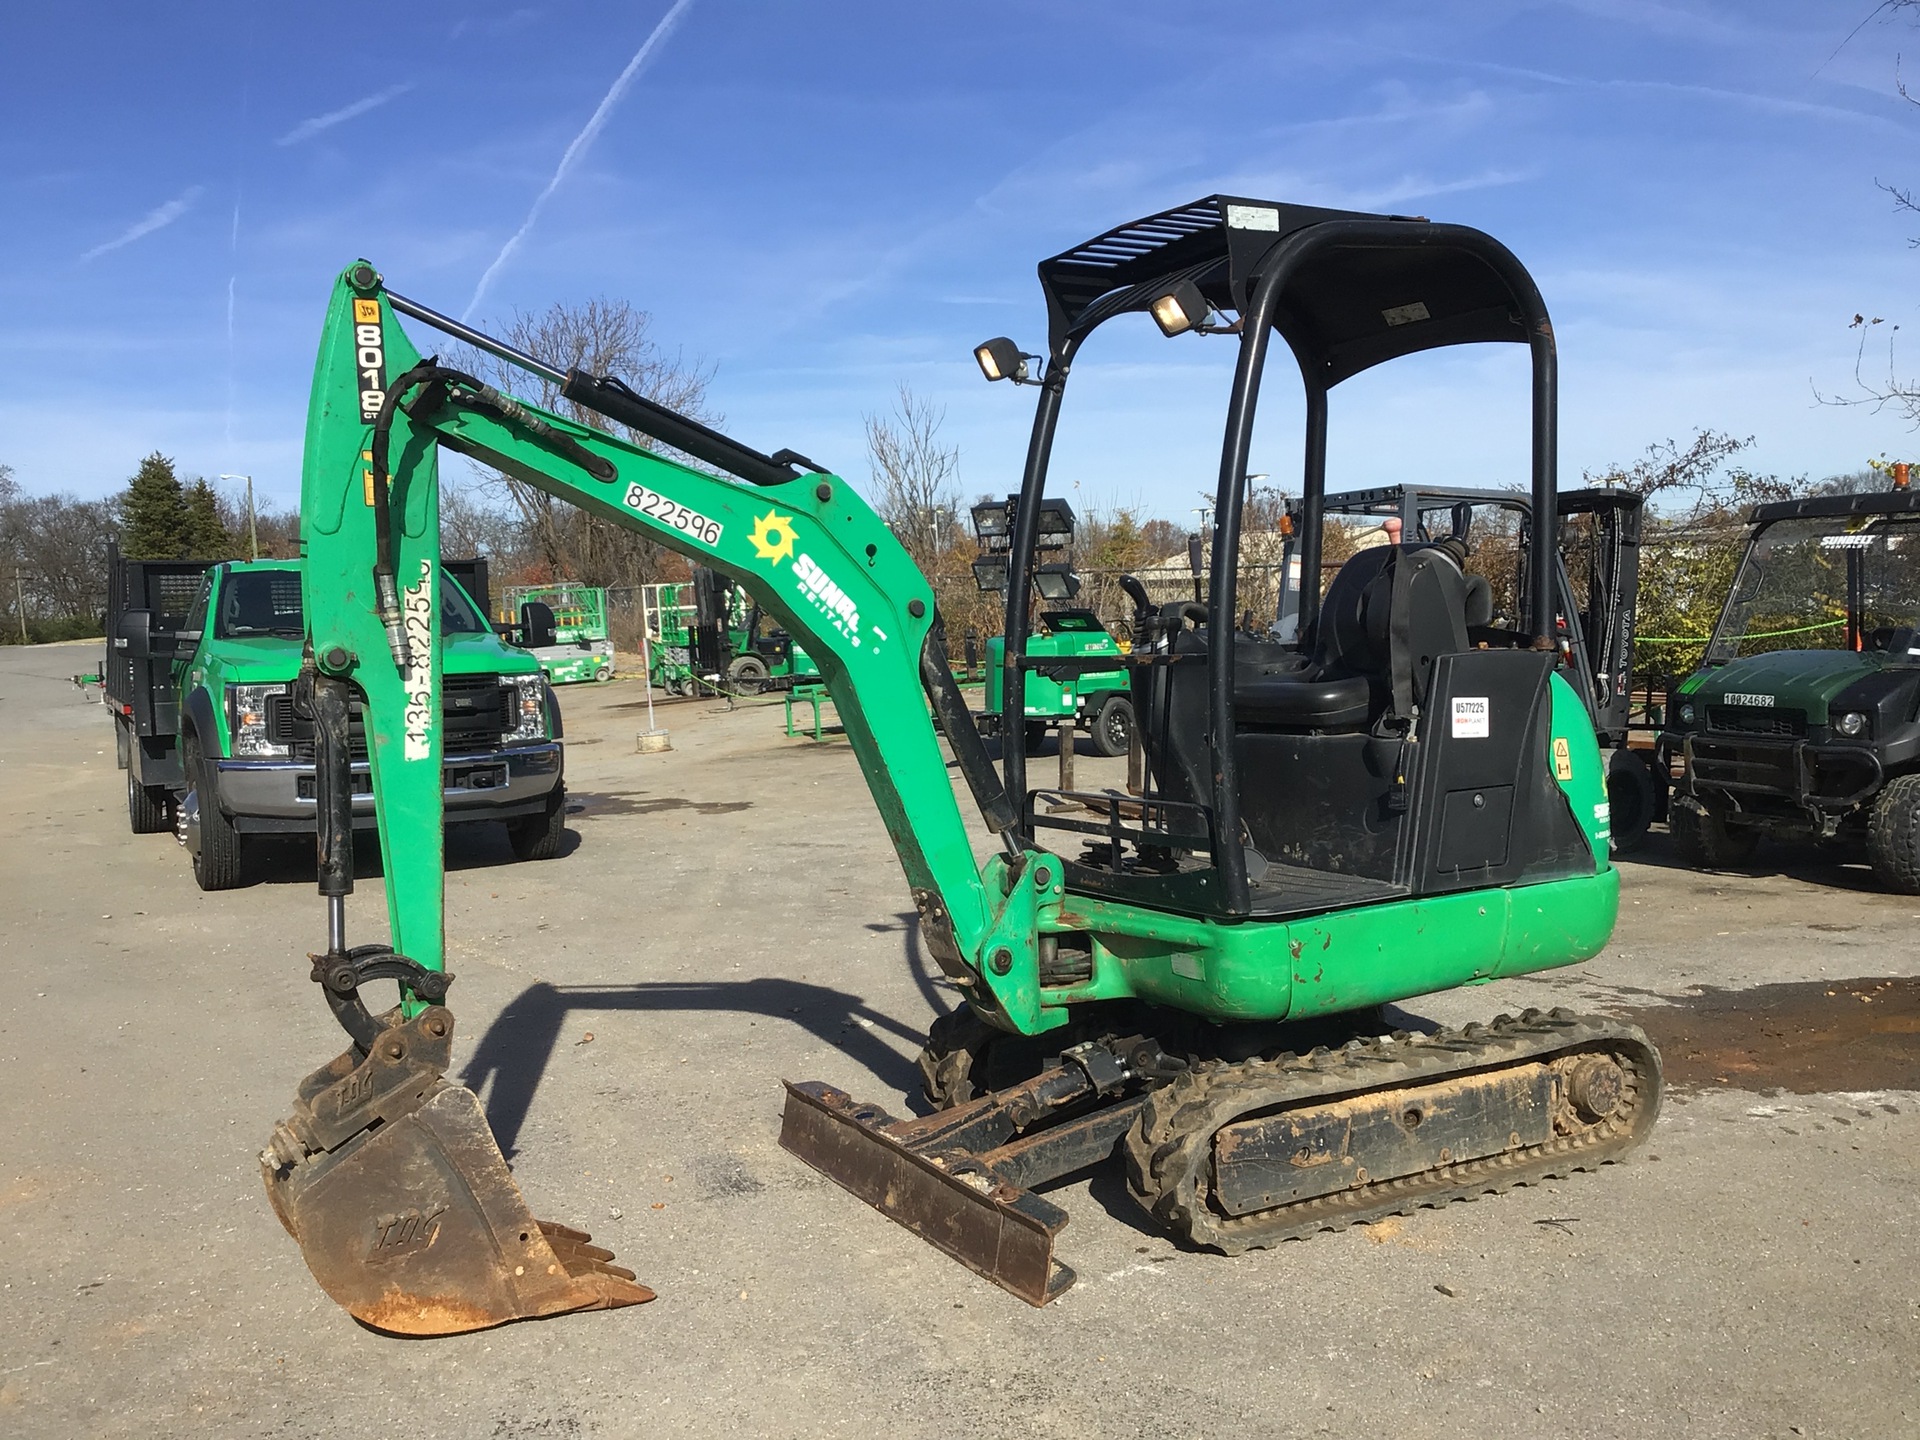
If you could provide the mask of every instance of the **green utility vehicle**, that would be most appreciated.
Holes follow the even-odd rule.
[[[503,620],[510,632],[527,635],[528,615],[523,607],[532,604],[544,605],[551,616],[552,641],[530,650],[551,685],[611,681],[615,673],[615,654],[607,618],[607,591],[603,588],[565,581],[547,585],[510,586],[502,593],[504,615],[519,617],[518,623]]]
[[[714,569],[695,564],[691,581],[675,586],[661,586],[658,634],[652,649],[653,681],[671,694],[690,695],[723,691],[750,696],[820,680],[820,669],[784,629],[768,623],[770,618],[746,588]]]
[[[1886,492],[1835,495],[1757,506],[1743,557],[1700,667],[1672,695],[1661,751],[1682,770],[1669,818],[1675,849],[1690,864],[1723,869],[1747,863],[1763,836],[1863,844],[1877,880],[1890,891],[1920,894],[1920,537],[1920,497],[1905,487]]]
[[[1632,851],[1667,810],[1667,780],[1649,727],[1633,728],[1631,710],[1643,496],[1617,489],[1591,488],[1559,494],[1560,530],[1553,569],[1554,634],[1561,674],[1586,707],[1607,765],[1610,841],[1615,852]],[[1531,501],[1527,492],[1418,483],[1376,487],[1325,496],[1324,517],[1377,524],[1398,517],[1407,543],[1433,546],[1462,570],[1467,590],[1467,634],[1475,644],[1508,645],[1530,629]],[[1297,623],[1299,568],[1290,563],[1281,603],[1281,628]],[[1290,561],[1298,555],[1309,517],[1292,501],[1293,533],[1286,548]]]
[[[1000,759],[990,757],[950,669],[933,587],[855,486],[790,450],[764,454],[582,368],[563,372],[398,293],[364,260],[335,280],[316,367],[302,490],[309,693],[323,747],[319,882],[327,940],[311,971],[351,1045],[307,1077],[260,1158],[268,1197],[321,1287],[370,1327],[429,1335],[653,1298],[584,1233],[533,1219],[472,1091],[450,1079],[441,769],[437,455],[451,449],[739,580],[818,663],[902,871],[925,948],[963,1000],[933,1027],[919,1064],[934,1114],[902,1119],[820,1081],[787,1084],[782,1147],[1017,1297],[1043,1306],[1074,1281],[1053,1250],[1068,1215],[1037,1189],[1120,1154],[1141,1217],[1185,1242],[1233,1254],[1605,1164],[1645,1141],[1661,1104],[1660,1058],[1641,1031],[1608,1018],[1531,1010],[1436,1034],[1386,1033],[1382,1004],[1583,961],[1609,941],[1620,888],[1606,842],[1605,773],[1587,707],[1559,671],[1549,567],[1529,576],[1531,629],[1498,646],[1470,640],[1461,573],[1428,547],[1387,543],[1355,553],[1323,593],[1305,588],[1296,644],[1240,634],[1236,592],[1255,412],[1284,415],[1304,384],[1304,496],[1323,498],[1330,386],[1436,345],[1524,345],[1530,358],[1531,511],[1543,534],[1556,534],[1556,344],[1538,288],[1511,251],[1471,227],[1212,195],[1104,232],[1039,265],[1049,327],[1042,357],[1001,336],[976,351],[984,374],[1038,390],[1008,562]],[[1116,670],[1113,655],[1037,656],[1028,595],[1057,422],[1073,375],[1110,361],[1109,323],[1232,348],[1236,362],[1221,417],[1169,395],[1164,433],[1221,435],[1205,602],[1156,605],[1136,576],[1128,670],[1145,772],[1140,795],[1030,788],[1022,730],[1032,676]],[[387,925],[380,942],[351,946],[347,711],[357,689],[373,739]],[[464,339],[659,449],[520,401],[424,353],[401,317]],[[685,946],[637,907],[606,974],[631,974],[630,948]],[[986,854],[961,810],[964,795],[997,843]],[[398,1007],[362,998],[372,982],[399,983]]]
[[[146,591],[147,606],[123,606],[109,616],[117,751],[128,758],[130,823],[135,833],[163,830],[169,812],[202,890],[223,890],[245,883],[251,854],[262,837],[316,832],[315,732],[299,689],[304,631],[300,561],[274,560],[199,565],[191,562],[125,562],[115,558],[110,596],[120,601]],[[558,852],[564,832],[563,762],[559,708],[532,655],[503,643],[453,573],[443,573],[437,599],[442,633],[445,823],[504,821],[518,858],[548,859]],[[349,726],[353,825],[374,826],[374,785],[358,706]]]
[[[1034,669],[1026,684],[1024,738],[1028,749],[1036,748],[1050,728],[1060,728],[1064,744],[1075,727],[1086,727],[1097,754],[1112,757],[1127,753],[1135,730],[1130,678],[1123,651],[1093,611],[1084,609],[1043,610],[1036,616],[1036,633],[1029,638],[1027,652]],[[985,710],[977,719],[982,735],[997,735],[1004,703],[1005,637],[993,636],[986,640]],[[1072,666],[1050,674],[1043,664],[1048,657],[1081,659],[1090,656],[1112,657],[1115,669],[1085,673]]]

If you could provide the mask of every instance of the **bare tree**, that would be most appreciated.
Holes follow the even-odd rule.
[[[574,368],[619,377],[637,393],[706,424],[718,423],[705,404],[713,369],[663,349],[652,335],[652,316],[624,301],[597,298],[575,305],[556,303],[540,314],[516,314],[503,336],[511,344],[563,372]],[[494,472],[486,486],[505,499],[522,526],[535,563],[528,569],[546,569],[546,576],[524,575],[525,579],[571,579],[594,585],[619,586],[649,583],[662,577],[671,556],[662,546],[550,496],[523,481]],[[661,449],[653,440],[560,397],[559,386],[487,356],[468,354],[463,363],[499,387],[587,425],[621,435],[647,448]],[[463,518],[478,521],[477,511]]]
[[[876,508],[923,571],[931,574],[954,546],[959,522],[958,447],[944,447],[937,438],[946,411],[918,398],[905,383],[899,384],[893,413],[885,416],[866,415],[865,426]]]

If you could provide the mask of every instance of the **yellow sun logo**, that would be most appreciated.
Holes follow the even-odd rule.
[[[792,517],[781,515],[771,508],[767,514],[756,518],[749,538],[759,558],[777,564],[781,559],[793,557],[797,536],[792,524]]]

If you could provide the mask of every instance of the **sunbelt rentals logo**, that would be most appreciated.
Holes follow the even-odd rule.
[[[756,519],[748,537],[758,557],[777,566],[784,559],[793,558],[793,575],[803,595],[843,637],[857,647],[860,642],[860,618],[856,604],[808,553],[796,551],[798,536],[793,526],[793,518],[772,509]]]

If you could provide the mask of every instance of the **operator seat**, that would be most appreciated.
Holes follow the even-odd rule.
[[[1376,546],[1352,555],[1337,574],[1322,603],[1312,665],[1300,676],[1275,676],[1240,682],[1235,689],[1235,721],[1252,727],[1328,732],[1368,728],[1387,715],[1404,722],[1425,702],[1435,658],[1468,649],[1467,583],[1454,557],[1435,545]],[[1482,601],[1490,611],[1489,591]]]

